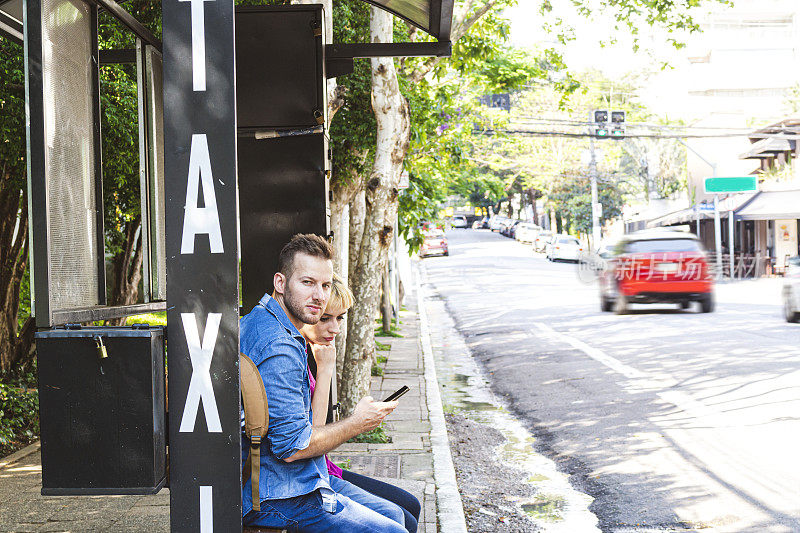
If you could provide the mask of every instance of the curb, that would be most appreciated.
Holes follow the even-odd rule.
[[[418,310],[420,325],[420,342],[423,354],[425,367],[426,395],[431,425],[431,440],[436,488],[439,529],[441,533],[467,533],[466,522],[451,455],[435,364],[430,337],[429,327],[422,292],[421,277],[418,266],[415,270]]]
[[[0,458],[0,470],[4,469],[32,454],[40,450],[41,444],[40,440],[33,443],[3,458]]]

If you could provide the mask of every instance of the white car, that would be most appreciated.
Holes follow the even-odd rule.
[[[549,241],[553,236],[553,232],[549,230],[540,230],[532,244],[534,251],[538,252],[542,252],[546,251],[546,246]]]
[[[583,247],[577,238],[567,235],[555,235],[552,240],[548,245],[547,258],[551,261],[565,260],[578,262],[582,251]]]
[[[784,316],[787,322],[793,323],[800,322],[800,255],[788,258],[785,274],[785,280],[783,290],[784,312]]]
[[[490,231],[499,231],[502,227],[509,219],[506,217],[498,215],[494,215],[490,221]]]
[[[451,222],[453,228],[468,228],[468,223],[466,217],[462,215],[454,215]]]
[[[542,228],[539,226],[530,222],[522,222],[516,227],[515,239],[523,243],[532,243],[536,238],[539,232]]]

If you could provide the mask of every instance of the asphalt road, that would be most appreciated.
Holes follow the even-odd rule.
[[[782,321],[779,279],[721,284],[717,287],[717,311],[710,314],[679,310],[676,305],[634,306],[631,315],[601,314],[596,284],[579,279],[574,263],[551,263],[525,245],[484,230],[450,230],[450,256],[422,259],[423,280],[429,293],[440,296],[475,359],[482,365],[494,389],[537,437],[535,446],[558,462],[575,486],[595,497],[591,507],[604,531],[702,531],[771,532],[800,531],[800,328]]]

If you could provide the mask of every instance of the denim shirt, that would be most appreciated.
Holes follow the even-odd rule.
[[[267,436],[261,445],[260,495],[262,499],[280,499],[301,496],[320,489],[325,502],[335,495],[330,487],[328,471],[324,456],[299,460],[288,463],[282,460],[309,446],[312,430],[311,397],[308,375],[305,340],[277,302],[268,295],[264,295],[257,306],[248,314],[240,319],[240,350],[256,364],[264,382],[269,410],[269,424]],[[251,480],[248,480],[242,489],[244,517],[252,508]],[[248,455],[249,439],[242,434],[242,468]]]

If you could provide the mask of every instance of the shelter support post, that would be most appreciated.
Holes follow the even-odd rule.
[[[167,280],[169,436],[170,450],[170,526],[172,532],[241,532],[242,507],[239,402],[239,271],[237,219],[236,128],[234,38],[234,0],[166,0],[162,3],[163,25],[165,215]]]
[[[721,227],[719,209],[719,196],[715,194],[714,197],[714,212],[715,242],[716,256],[717,278],[718,280],[722,279],[723,272],[722,261],[721,238]]]
[[[729,213],[729,239],[730,264],[729,266],[730,278],[732,281],[734,277],[735,249],[735,245],[734,236],[735,226],[734,213],[732,207]]]

